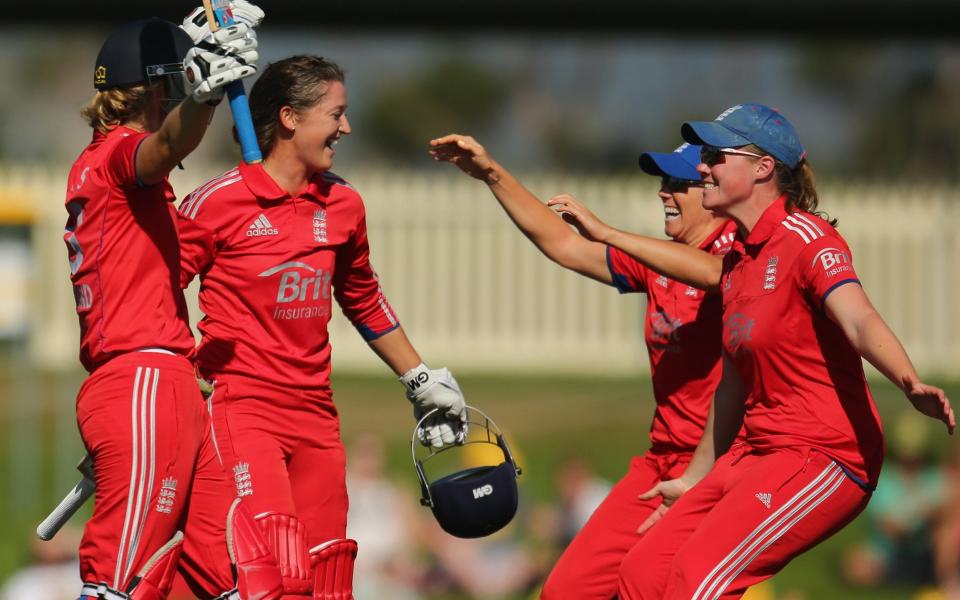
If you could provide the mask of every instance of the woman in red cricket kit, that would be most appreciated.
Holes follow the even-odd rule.
[[[458,385],[446,369],[429,370],[412,347],[384,295],[370,263],[364,203],[350,183],[330,172],[338,140],[351,133],[343,71],[334,63],[315,56],[294,56],[269,65],[249,93],[250,108],[264,160],[262,164],[241,164],[198,188],[180,205],[181,285],[200,275],[201,340],[195,358],[200,374],[214,383],[212,402],[215,441],[225,465],[235,473],[236,495],[252,508],[283,570],[285,594],[325,599],[352,598],[352,573],[357,543],[346,539],[345,455],[330,383],[330,347],[327,330],[334,298],[368,344],[400,377],[417,418],[436,407],[442,410],[425,423],[420,439],[436,447],[464,441],[466,412]]]
[[[646,294],[645,334],[656,406],[649,432],[650,451],[634,458],[625,474],[570,543],[546,579],[542,594],[543,599],[608,600],[616,594],[618,571],[623,558],[639,540],[637,529],[660,505],[659,496],[639,502],[636,497],[660,481],[677,478],[686,467],[701,436],[713,394],[720,379],[721,309],[720,294],[710,294],[660,275],[614,247],[579,235],[552,212],[470,137],[452,135],[432,140],[430,153],[438,160],[451,162],[470,175],[486,183],[516,225],[548,258],[575,272],[615,287],[621,293],[642,293]],[[671,153],[646,153],[640,156],[640,169],[661,178],[659,197],[664,209],[664,233],[673,240],[665,244],[690,246],[719,257],[729,251],[736,226],[730,220],[712,215],[702,207],[703,190],[698,165],[700,146],[684,144]]]
[[[179,252],[173,191],[167,179],[170,170],[200,144],[224,85],[255,73],[256,39],[244,25],[222,30],[198,46],[179,26],[156,18],[125,24],[110,34],[99,54],[93,76],[97,93],[82,114],[93,129],[93,140],[75,162],[69,176],[66,205],[69,216],[64,233],[81,332],[80,361],[90,373],[77,397],[77,420],[83,442],[92,460],[96,488],[93,514],[86,525],[80,548],[81,598],[160,600],[166,597],[182,553],[184,525],[196,496],[230,484],[218,461],[209,436],[209,419],[188,356],[195,346],[179,285]],[[227,549],[228,503],[209,526],[215,539],[206,556],[222,558],[219,570],[207,564],[202,569],[206,597],[265,598],[271,582],[279,589],[279,573],[268,552],[234,547],[235,566]],[[235,526],[233,540],[241,545],[250,538]],[[184,70],[193,73],[186,90]],[[257,531],[250,516],[248,531]]]
[[[738,223],[733,249],[722,261],[703,253],[620,232],[603,224],[581,206],[563,201],[553,206],[596,236],[656,269],[705,289],[719,289],[723,297],[723,373],[702,440],[685,472],[677,479],[659,483],[642,497],[663,496],[663,504],[645,526],[655,524],[625,558],[620,569],[619,597],[623,599],[738,599],[751,586],[772,576],[792,559],[842,528],[863,510],[876,483],[883,459],[883,438],[880,421],[863,372],[861,356],[897,385],[918,411],[944,422],[952,433],[956,421],[944,391],[921,382],[902,346],[870,304],[854,271],[850,249],[832,224],[817,214],[818,199],[809,165],[795,131],[783,115],[763,105],[743,104],[728,109],[712,122],[687,122],[681,130],[686,141],[704,145],[699,170],[705,178],[704,207]],[[728,449],[742,423],[747,443]]]

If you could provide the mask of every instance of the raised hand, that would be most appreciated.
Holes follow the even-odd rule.
[[[242,23],[219,30],[213,34],[213,43],[201,42],[189,50],[184,60],[184,74],[192,95],[197,102],[216,104],[222,98],[226,84],[252,75],[257,72],[256,64],[258,57],[256,36],[250,37],[248,27]]]
[[[578,200],[569,194],[561,194],[551,198],[546,204],[555,211],[568,223],[574,226],[583,237],[595,242],[606,243],[610,236],[615,230],[598,218]]]
[[[454,134],[450,134],[430,141],[428,153],[437,161],[450,162],[472,177],[490,183],[497,165],[482,146],[473,137]]]
[[[212,32],[208,24],[206,11],[203,6],[199,6],[190,12],[182,21],[181,28],[189,35],[195,44],[202,42],[215,43]],[[233,0],[232,12],[235,23],[245,25],[248,29],[248,35],[255,37],[254,29],[260,25],[265,16],[264,11],[257,6],[245,0]]]

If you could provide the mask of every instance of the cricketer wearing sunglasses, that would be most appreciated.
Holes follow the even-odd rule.
[[[720,260],[705,253],[615,231],[578,206],[561,210],[591,234],[670,276],[705,289],[719,290],[723,299],[723,372],[702,438],[689,465],[678,479],[659,483],[644,496],[659,495],[664,501],[645,526],[657,522],[625,557],[620,568],[620,599],[729,599],[741,597],[748,588],[774,575],[796,556],[824,540],[853,520],[867,504],[880,472],[884,447],[881,423],[861,366],[864,357],[899,388],[919,412],[944,422],[951,434],[956,421],[944,391],[921,381],[903,347],[872,306],[854,270],[851,250],[831,222],[817,212],[818,194],[797,133],[782,113],[760,104],[740,104],[729,109],[712,122],[687,122],[681,130],[685,141],[704,145],[698,170],[704,181],[703,207],[734,221],[738,227],[732,251]],[[742,424],[747,443],[730,446]]]
[[[638,496],[659,482],[674,479],[684,472],[705,426],[709,405],[720,378],[721,298],[656,273],[620,250],[587,235],[579,235],[490,156],[483,147],[470,137],[451,135],[431,141],[431,154],[438,160],[449,162],[486,184],[514,222],[548,258],[569,269],[612,286],[622,293],[646,294],[645,339],[649,355],[656,408],[650,428],[651,450],[633,458],[627,471],[569,545],[545,581],[542,599],[607,600],[617,594],[617,579],[621,561],[640,539],[636,531],[662,503],[659,494],[639,501]],[[658,195],[664,209],[664,232],[672,241],[662,242],[670,246],[681,246],[720,257],[730,249],[736,225],[703,209],[698,145],[684,144],[671,153],[645,153],[639,158],[642,171],[662,178]],[[549,200],[554,205],[577,202],[570,195],[561,195]]]

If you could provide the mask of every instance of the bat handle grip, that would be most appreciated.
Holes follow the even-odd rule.
[[[258,163],[262,161],[262,155],[258,145],[257,137],[252,124],[252,119],[243,84],[239,81],[234,81],[226,86],[227,93],[234,121],[241,147],[243,161],[248,164]]]
[[[95,481],[84,476],[42,523],[37,528],[36,533],[42,540],[49,541],[95,491]]]

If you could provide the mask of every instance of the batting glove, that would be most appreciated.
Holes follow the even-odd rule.
[[[191,38],[194,44],[202,42],[214,43],[213,34],[209,28],[205,7],[201,6],[196,8],[184,18],[181,27]],[[260,25],[265,16],[264,11],[257,6],[244,0],[234,0],[232,10],[235,23],[246,25],[251,36],[255,37],[254,29]]]
[[[256,62],[258,58],[256,37],[247,36],[248,30],[246,25],[240,24],[216,31],[213,35],[214,43],[201,42],[189,50],[184,60],[184,76],[194,99],[199,103],[217,104],[222,98],[224,85],[257,73]]]
[[[403,374],[400,378],[406,389],[406,396],[414,404],[414,417],[418,423],[429,412],[434,409],[439,409],[436,413],[426,419],[417,429],[417,436],[423,445],[438,448],[448,445],[465,443],[467,431],[467,411],[464,398],[457,382],[447,368],[432,370],[421,364]]]

